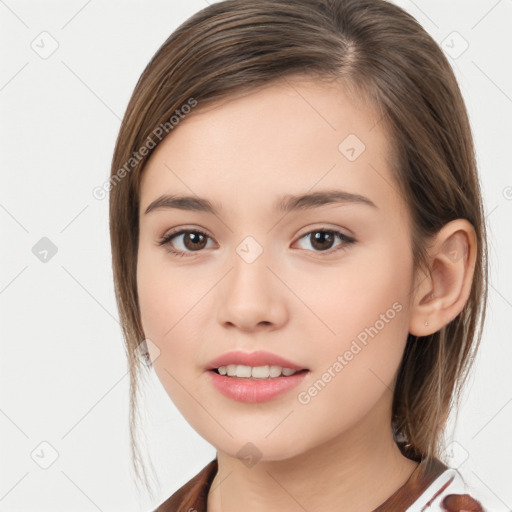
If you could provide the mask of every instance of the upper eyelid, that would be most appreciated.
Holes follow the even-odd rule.
[[[347,228],[335,227],[330,227],[324,224],[317,227],[308,228],[301,234],[296,236],[300,238],[312,232],[319,231],[337,231],[344,235],[348,237],[354,237],[353,232]],[[182,234],[185,232],[199,232],[215,240],[215,237],[209,234],[205,228],[193,227],[186,227],[184,228],[180,228],[172,229],[168,232],[161,236],[162,239],[174,235]],[[344,230],[350,233],[343,233]]]
[[[180,236],[187,233],[200,233],[215,241],[217,243],[214,237],[210,235],[207,231],[201,228],[177,228],[179,229],[169,231],[162,235],[161,240],[170,239],[168,238]]]
[[[331,232],[337,232],[349,238],[353,238],[354,236],[352,232],[347,228],[335,227],[331,227],[324,225],[320,225],[319,227],[307,228],[307,230],[298,235],[297,234],[297,238],[301,238],[306,235],[310,234],[313,232],[324,231]],[[348,231],[350,233],[344,233],[344,231]]]

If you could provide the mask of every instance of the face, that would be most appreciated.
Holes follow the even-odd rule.
[[[248,441],[255,445],[265,460],[285,460],[343,435],[371,416],[375,429],[388,428],[394,379],[406,344],[413,274],[409,214],[391,174],[390,144],[376,113],[366,104],[347,94],[339,83],[327,85],[295,78],[201,109],[200,103],[156,149],[143,172],[141,185],[137,285],[142,324],[154,368],[167,393],[192,427],[217,449],[235,456]],[[233,349],[245,352],[268,351],[306,369],[289,390],[256,402],[239,401],[223,394],[212,382],[220,377],[207,370],[210,361]],[[185,201],[149,206],[164,195],[189,196],[209,201],[214,212]],[[317,194],[315,200],[304,198],[294,203],[289,197]]]

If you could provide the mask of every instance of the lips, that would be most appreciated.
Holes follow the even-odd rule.
[[[293,395],[290,395],[291,390],[303,383],[309,371],[304,370],[287,377],[284,376],[275,378],[263,379],[235,378],[221,375],[211,370],[206,372],[207,377],[214,388],[225,397],[238,402],[251,403],[263,403],[275,399],[288,393],[290,400]]]
[[[220,367],[234,364],[254,367],[261,366],[279,366],[283,368],[289,368],[297,371],[304,370],[309,370],[306,367],[277,355],[266,351],[244,352],[240,350],[227,352],[209,362],[206,366],[206,370],[213,370]]]

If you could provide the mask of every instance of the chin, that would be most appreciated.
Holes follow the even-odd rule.
[[[283,437],[276,436],[276,439],[261,439],[261,433],[252,437],[247,433],[243,438],[228,441],[227,443],[210,443],[214,445],[217,450],[224,453],[230,457],[238,459],[250,468],[258,462],[286,461],[304,453],[298,443],[298,439],[287,437],[286,442]]]

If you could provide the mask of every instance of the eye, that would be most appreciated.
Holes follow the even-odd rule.
[[[208,249],[208,240],[212,240],[208,234],[198,229],[182,229],[168,234],[158,241],[158,246],[165,246],[170,253],[180,257],[188,257],[200,252],[204,249]],[[309,232],[301,236],[298,241],[309,239],[309,245],[313,248],[313,252],[331,254],[340,250],[345,250],[349,245],[354,244],[356,240],[339,231],[330,229],[321,228]],[[337,239],[341,242],[332,250],[332,247]],[[307,247],[302,247],[302,249],[311,250]]]
[[[355,239],[350,237],[339,231],[321,228],[311,231],[300,237],[300,239],[298,240],[309,239],[309,244],[313,249],[314,252],[326,252],[330,254],[339,250],[344,250],[351,244],[355,243]],[[334,243],[338,239],[341,243],[334,249],[332,249]]]
[[[192,256],[194,252],[199,252],[203,249],[207,248],[207,240],[210,239],[209,235],[200,230],[195,229],[191,230],[182,229],[164,236],[157,244],[161,246],[166,246],[168,251],[178,256],[183,257]],[[176,250],[174,243],[179,246]]]

